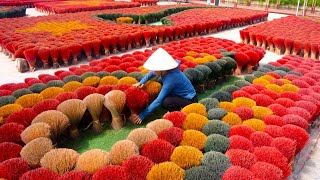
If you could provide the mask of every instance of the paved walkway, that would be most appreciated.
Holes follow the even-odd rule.
[[[282,14],[294,15],[296,14],[296,10],[292,10],[282,9],[271,8],[269,7],[268,11],[273,13]],[[251,6],[239,5],[238,3],[237,7],[240,8],[248,9],[259,10],[265,10],[265,6]],[[234,7],[234,3],[232,2],[226,2],[224,3],[220,2],[219,6],[228,7]],[[310,13],[311,7],[309,7],[307,12],[306,13],[307,16],[316,16],[320,17],[320,12],[314,13]],[[205,4],[207,4],[207,1],[197,1],[189,0],[190,3]],[[297,14],[302,16],[302,7],[300,7],[300,11]],[[214,5],[214,0],[211,0],[211,5]]]

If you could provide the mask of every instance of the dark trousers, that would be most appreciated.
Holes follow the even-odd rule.
[[[180,97],[174,96],[167,96],[164,100],[162,104],[162,106],[166,109],[171,112],[174,111],[179,111],[186,106],[190,104],[198,102],[198,100],[197,95],[192,99],[191,100]]]

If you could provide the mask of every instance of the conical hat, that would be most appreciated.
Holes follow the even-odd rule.
[[[152,54],[144,64],[143,67],[149,70],[158,71],[170,70],[175,68],[179,65],[178,64],[171,55],[167,53],[164,49],[160,48],[159,48]]]

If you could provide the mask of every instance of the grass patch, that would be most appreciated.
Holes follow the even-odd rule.
[[[97,134],[90,129],[80,132],[80,137],[76,140],[72,140],[68,138],[64,138],[60,140],[59,146],[73,149],[80,153],[82,153],[91,149],[96,149],[94,148],[102,149],[108,151],[111,149],[112,145],[118,141],[126,139],[128,135],[132,130],[137,128],[144,127],[151,121],[157,119],[162,118],[163,114],[167,112],[164,108],[158,108],[154,113],[145,120],[142,124],[138,125],[133,124],[129,122],[126,123],[125,127],[117,131],[112,129],[110,123],[103,124],[104,129],[102,133]],[[220,90],[224,86],[233,84],[235,81],[241,79],[232,75],[227,81],[217,84],[213,90],[208,90],[203,94],[198,94],[198,99],[200,100],[209,96],[214,92]]]

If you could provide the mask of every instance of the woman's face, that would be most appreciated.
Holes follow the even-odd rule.
[[[158,76],[162,76],[163,75],[163,71],[155,71],[156,75]]]

